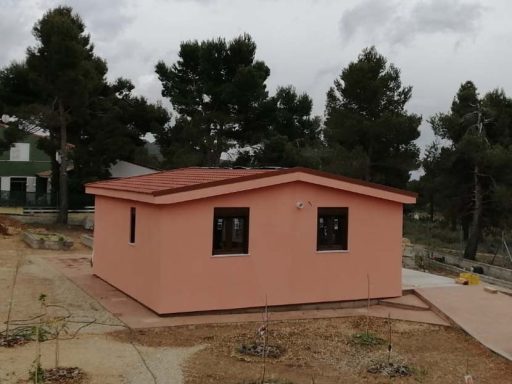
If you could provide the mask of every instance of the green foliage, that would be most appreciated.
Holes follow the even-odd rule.
[[[352,343],[357,345],[368,346],[373,346],[380,345],[385,343],[385,340],[370,332],[364,332],[360,333],[357,333],[352,335],[351,340]]]
[[[432,222],[429,220],[416,220],[408,218],[404,218],[403,232],[403,236],[410,240],[414,244],[418,244],[437,249],[449,249],[460,250],[461,246],[461,233],[459,229],[452,230],[446,221],[438,221]]]
[[[234,165],[269,166],[286,167],[303,166],[313,168],[320,168],[322,152],[324,148],[320,138],[321,126],[320,118],[312,115],[312,100],[306,93],[298,94],[292,86],[278,88],[276,94],[268,99],[266,108],[268,112],[269,124],[266,135],[254,149],[252,153],[241,151],[242,155],[237,158]]]
[[[267,93],[265,82],[271,72],[264,62],[255,60],[256,45],[250,36],[246,34],[227,42],[222,38],[202,42],[190,41],[181,44],[178,61],[169,66],[162,61],[157,64],[156,71],[163,87],[162,95],[168,98],[177,114],[175,125],[166,127],[158,133],[157,138],[169,166],[194,165],[216,166],[220,164],[220,155],[234,147],[237,143],[243,145],[257,142],[264,137],[265,123],[265,104]]]
[[[39,363],[34,363],[30,370],[29,371],[29,381],[36,383],[44,383],[45,379],[44,377],[45,375],[45,371],[42,367],[40,363],[38,362]]]
[[[25,60],[19,63],[14,63],[0,71],[0,112],[16,116],[21,133],[35,127],[47,133],[40,141],[39,146],[52,158],[52,189],[57,191],[61,183],[61,214],[67,210],[67,201],[68,180],[64,171],[64,180],[60,180],[59,165],[55,160],[57,151],[63,153],[61,167],[67,169],[67,158],[73,162],[73,169],[69,177],[69,188],[74,192],[83,192],[83,182],[109,177],[108,168],[118,160],[131,160],[135,155],[137,148],[144,145],[142,138],[147,132],[155,132],[169,121],[169,114],[160,106],[151,104],[144,98],[133,94],[134,87],[129,80],[119,79],[112,83],[106,81],[107,66],[104,60],[95,55],[93,45],[81,19],[70,7],[60,6],[46,12],[33,28],[36,44],[28,48]],[[11,130],[10,136],[0,144],[0,151],[19,139],[20,133]]]
[[[351,63],[343,69],[341,75],[327,93],[325,129],[325,137],[330,153],[325,160],[327,169],[367,180],[394,186],[404,187],[409,179],[409,172],[418,168],[419,149],[414,142],[419,136],[420,116],[406,113],[405,106],[411,96],[412,88],[402,86],[399,69],[390,63],[372,47],[364,50],[359,56],[357,61]]]
[[[423,198],[420,205],[428,201],[433,216],[434,207],[453,223],[460,223],[467,241],[466,256],[472,258],[475,254],[479,243],[482,238],[482,232],[491,228],[508,229],[512,223],[510,217],[510,198],[512,194],[512,179],[509,172],[512,161],[512,101],[500,90],[493,91],[480,98],[476,87],[470,80],[461,85],[453,101],[450,112],[437,114],[429,120],[436,135],[446,143],[442,149],[439,145],[434,152],[427,152],[422,162],[425,174],[420,180],[417,187]],[[477,190],[482,202],[482,210],[477,210],[475,203]]]

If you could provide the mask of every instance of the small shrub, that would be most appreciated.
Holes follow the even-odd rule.
[[[268,345],[265,347],[263,343],[252,343],[250,344],[243,344],[238,348],[238,352],[245,355],[263,357],[264,355],[265,348],[266,350],[265,356],[269,358],[276,358],[280,357],[283,353],[282,348],[278,346]]]
[[[376,335],[370,332],[365,332],[361,333],[357,333],[353,335],[351,341],[353,344],[367,346],[371,346],[380,345],[384,343],[384,340]]]
[[[43,368],[41,367],[40,363],[36,363],[38,364],[34,364],[32,368],[29,372],[29,380],[32,382],[39,383],[43,383],[44,381],[44,377],[45,373]]]
[[[66,383],[70,384],[75,383],[82,383],[85,378],[85,374],[83,370],[77,367],[60,367],[47,369],[43,369],[40,364],[36,364],[33,368],[29,373],[29,379],[32,383],[36,381],[36,371],[37,373],[37,383]]]
[[[11,331],[6,339],[5,334],[0,333],[0,347],[12,347],[25,344],[31,341],[36,341],[37,333],[37,326],[33,326],[29,327],[22,327],[12,332]],[[41,327],[39,330],[39,342],[47,341],[51,333],[46,327]]]
[[[368,372],[374,374],[381,374],[385,376],[392,377],[403,377],[412,375],[412,369],[406,365],[401,363],[385,362],[382,362],[374,364],[367,369]]]

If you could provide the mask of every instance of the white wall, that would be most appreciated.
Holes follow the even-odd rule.
[[[26,177],[27,181],[26,192],[36,192],[36,177]]]
[[[1,177],[0,180],[0,190],[3,191],[10,191],[10,177]]]
[[[29,161],[29,157],[30,145],[29,143],[15,143],[13,147],[10,148],[10,161]]]
[[[22,178],[26,178],[26,192],[36,192],[36,177],[32,177],[32,176],[28,177],[22,176],[12,176],[15,177]],[[0,180],[0,190],[3,191],[10,191],[10,181],[11,177],[1,177]]]

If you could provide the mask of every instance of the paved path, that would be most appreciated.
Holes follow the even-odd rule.
[[[92,274],[90,265],[85,258],[77,256],[65,255],[46,259],[83,290],[98,301],[106,309],[131,328],[144,328],[199,324],[261,321],[261,313],[241,313],[159,316],[136,301]],[[389,316],[394,319],[421,322],[449,326],[449,322],[429,310],[414,310],[378,305],[374,305],[370,307],[370,316],[387,318]],[[367,312],[366,308],[332,308],[324,309],[292,310],[272,313],[272,320],[286,320],[364,316]]]
[[[422,272],[415,270],[403,268],[402,271],[402,285],[404,290],[410,289],[432,287],[456,286],[454,279],[443,276],[436,275],[429,273]]]
[[[468,286],[419,288],[415,291],[468,333],[490,349],[512,361],[512,296],[501,293],[489,293],[484,290],[485,284]]]

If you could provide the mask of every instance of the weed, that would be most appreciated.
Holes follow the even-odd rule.
[[[35,384],[40,383],[44,383],[44,370],[41,366],[40,362],[35,360],[29,372],[29,380]]]
[[[381,338],[374,334],[370,332],[364,332],[362,333],[357,333],[352,335],[351,342],[356,345],[371,346],[382,345],[385,341]]]

